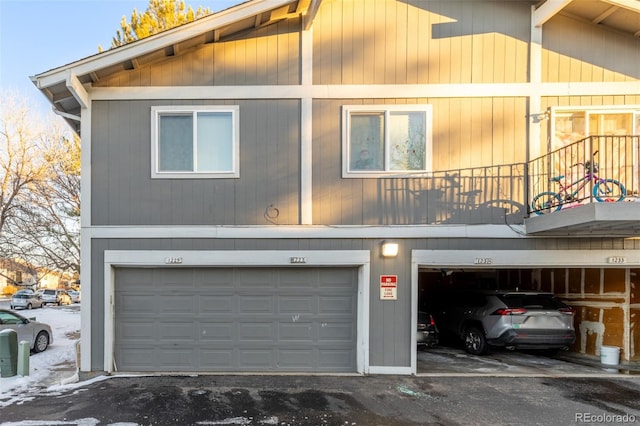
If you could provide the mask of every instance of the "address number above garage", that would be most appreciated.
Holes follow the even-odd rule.
[[[166,265],[167,264],[182,264],[183,262],[183,258],[181,257],[166,257],[164,261]]]

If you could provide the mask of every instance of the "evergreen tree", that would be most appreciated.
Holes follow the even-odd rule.
[[[121,46],[132,42],[195,20],[211,13],[209,8],[198,7],[195,13],[191,6],[186,6],[184,0],[149,0],[149,4],[147,10],[141,14],[134,8],[128,23],[125,15],[121,21],[121,29],[117,31],[116,35],[112,41],[112,48]]]

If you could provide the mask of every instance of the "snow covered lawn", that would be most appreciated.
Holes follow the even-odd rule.
[[[44,352],[36,354],[32,353],[30,357],[30,376],[0,377],[0,407],[5,406],[22,401],[54,385],[60,385],[67,381],[77,380],[76,363],[76,344],[80,338],[80,312],[79,305],[65,307],[47,307],[40,309],[17,311],[22,315],[50,325],[53,332],[53,343]]]

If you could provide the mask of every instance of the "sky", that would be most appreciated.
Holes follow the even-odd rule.
[[[97,53],[99,45],[105,50],[110,48],[112,39],[116,34],[123,16],[129,21],[134,7],[141,13],[147,9],[149,0],[0,0],[0,89],[15,91],[40,105],[50,109],[48,102],[31,81],[29,77],[76,61]],[[245,0],[186,0],[185,3],[196,9],[200,6],[207,7],[213,11],[218,11],[243,2]]]

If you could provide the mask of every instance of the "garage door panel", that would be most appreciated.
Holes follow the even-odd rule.
[[[285,314],[317,313],[316,302],[312,296],[292,296],[286,295],[280,297],[279,302],[279,312]]]
[[[182,295],[178,296],[174,295],[160,295],[160,297],[156,297],[157,301],[157,306],[159,307],[159,311],[168,314],[186,312],[193,310],[195,303],[195,296],[189,295]]]
[[[121,307],[121,312],[132,312],[137,311],[141,313],[146,312],[153,313],[156,309],[154,303],[150,303],[150,299],[148,294],[132,294],[128,293],[126,297],[117,297],[116,304]]]
[[[196,350],[193,348],[181,346],[182,347],[168,346],[160,346],[156,352],[155,357],[158,363],[156,367],[162,371],[179,371],[183,369],[185,365],[195,366],[196,356]]]
[[[233,341],[236,334],[235,328],[236,328],[234,324],[226,323],[220,323],[200,322],[198,330],[199,330],[199,340],[205,343],[208,342],[228,342]]]
[[[241,365],[249,369],[262,370],[269,370],[275,364],[274,351],[267,349],[244,349],[240,348],[238,351],[238,359]]]
[[[319,313],[352,313],[356,310],[355,298],[348,296],[332,296],[328,297],[319,297]]]
[[[234,367],[235,351],[232,347],[228,349],[213,350],[209,349],[203,349],[199,351],[200,358],[198,364],[200,368],[206,371],[230,371],[233,365]]]
[[[281,342],[296,341],[306,342],[316,340],[317,336],[316,325],[309,322],[306,323],[280,324],[278,329],[279,339]]]
[[[320,349],[318,358],[320,359],[319,367],[329,370],[333,370],[338,368],[346,363],[347,361],[355,356],[354,350],[342,350],[324,349]]]
[[[214,313],[233,313],[235,310],[235,297],[231,294],[219,294],[217,291],[215,296],[198,296],[198,311],[203,314]]]
[[[238,313],[246,315],[257,314],[270,314],[274,311],[275,305],[275,300],[274,296],[254,296],[242,295],[238,297]]]
[[[132,345],[125,347],[127,348],[119,352],[115,359],[116,368],[121,370],[120,359],[126,362],[126,371],[149,371],[149,367],[155,368],[154,361],[157,350],[155,347],[149,348],[148,346]]]
[[[159,324],[158,331],[158,338],[162,340],[169,340],[178,343],[185,343],[192,342],[196,338],[195,334],[196,330],[191,321],[178,322],[172,321],[166,321]]]
[[[114,355],[119,371],[190,371],[210,372],[253,371],[296,371],[351,372],[356,370],[357,269],[353,268],[164,268],[150,269],[116,268],[115,329]]]
[[[266,324],[261,322],[242,322],[244,323],[239,323],[237,327],[238,333],[237,333],[239,341],[245,341],[249,340],[253,341],[272,342],[275,338],[275,332],[274,325],[270,323]]]
[[[122,341],[126,341],[133,342],[146,340],[152,342],[156,340],[156,324],[149,322],[126,322],[122,321],[116,328],[116,333]]]
[[[319,336],[320,340],[324,341],[343,342],[351,342],[355,338],[351,324],[335,323],[323,323],[319,330]]]

